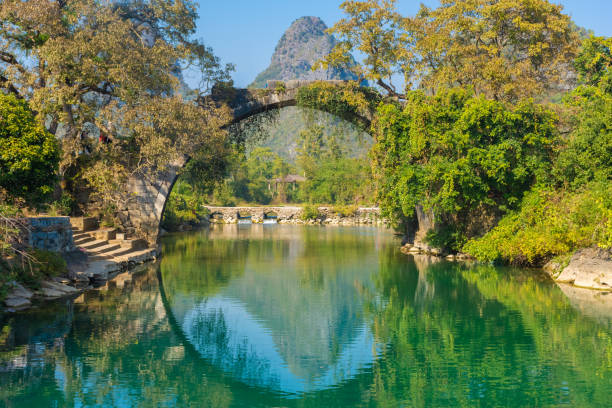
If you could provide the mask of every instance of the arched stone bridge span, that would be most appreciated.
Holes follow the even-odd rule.
[[[118,216],[123,228],[145,238],[152,244],[156,242],[159,234],[159,228],[168,197],[181,170],[190,159],[185,155],[173,163],[163,172],[157,172],[154,176],[141,175],[129,179],[127,185],[131,198],[124,208],[120,210]],[[296,80],[287,82],[269,81],[267,89],[219,89],[213,90],[211,97],[215,103],[228,105],[232,112],[231,119],[225,126],[235,123],[264,112],[297,105],[299,89],[321,81],[302,81]],[[355,118],[360,122],[367,125],[371,122],[372,118],[368,112]],[[342,85],[345,81],[322,81],[335,85]]]

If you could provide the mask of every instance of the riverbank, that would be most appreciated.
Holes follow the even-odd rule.
[[[65,276],[53,277],[40,282],[40,287],[36,289],[26,287],[15,281],[8,283],[11,288],[3,301],[5,308],[1,312],[12,312],[24,310],[44,304],[43,302],[57,300],[63,298],[74,298],[89,290],[102,286],[108,281],[123,273],[131,271],[144,264],[156,261],[160,255],[160,251],[156,248],[150,248],[124,257],[118,260],[88,260],[82,261],[81,254],[69,254],[66,258],[81,258],[79,261],[68,262],[69,273]]]
[[[568,285],[578,288],[605,291],[612,291],[612,250],[595,247],[578,250],[573,255],[557,258],[549,262],[541,268],[545,272],[557,283]],[[452,254],[446,254],[438,248],[434,248],[422,243],[405,243],[399,250],[406,255],[423,255],[441,258],[451,261],[465,261],[478,262],[475,258],[467,254],[462,253]]]
[[[33,280],[25,280],[28,284],[18,282],[19,278],[5,284],[4,311],[10,312],[26,309],[45,301],[77,296],[85,291],[99,286],[121,273],[132,270],[139,265],[154,261],[160,256],[160,247],[150,248],[144,240],[129,237],[111,228],[99,228],[97,219],[88,217],[73,218],[63,217],[40,217],[28,219],[29,228],[23,228],[24,242],[36,250],[42,250],[61,258],[62,266]]]

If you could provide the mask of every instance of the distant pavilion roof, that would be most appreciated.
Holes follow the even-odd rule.
[[[281,183],[296,183],[305,182],[306,178],[300,175],[287,175],[286,177],[273,179],[274,182]]]

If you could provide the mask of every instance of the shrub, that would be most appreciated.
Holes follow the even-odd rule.
[[[553,257],[571,252],[577,249],[597,245],[603,248],[612,248],[612,184],[606,182],[590,183],[576,193],[561,191],[557,192],[544,189],[536,189],[526,195],[519,210],[504,217],[496,227],[481,238],[469,241],[464,247],[464,251],[482,261],[508,263],[523,266],[540,266]]]
[[[36,206],[47,200],[53,190],[60,157],[58,143],[54,136],[45,130],[41,124],[36,123],[34,116],[26,102],[18,99],[12,95],[6,95],[0,92],[0,193],[4,190],[10,198],[25,200],[28,204]]]
[[[353,217],[357,214],[358,208],[358,206],[354,205],[340,205],[332,207],[332,211],[341,217]]]
[[[52,252],[43,250],[35,249],[25,256],[17,256],[10,259],[0,259],[0,297],[8,291],[7,283],[13,281],[17,281],[28,287],[36,289],[40,287],[40,282],[48,278],[66,274],[68,271],[66,262],[59,253]]]
[[[321,214],[319,213],[318,206],[314,205],[304,205],[302,209],[302,214],[301,212],[300,218],[305,221],[311,220],[315,220],[320,217]]]
[[[73,198],[68,194],[63,193],[59,200],[52,202],[48,205],[48,210],[47,210],[50,215],[57,215],[68,216],[72,214],[75,208],[76,204]]]
[[[36,261],[35,266],[39,274],[45,277],[52,277],[62,275],[68,273],[67,264],[61,255],[55,252],[37,249],[32,252],[32,255]]]

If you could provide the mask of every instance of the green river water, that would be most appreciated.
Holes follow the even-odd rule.
[[[399,242],[389,230],[366,227],[309,227],[274,225],[231,226],[164,238],[162,262],[125,275],[76,299],[64,300],[2,318],[0,338],[0,406],[25,408],[46,407],[497,407],[569,406],[574,407],[612,407],[612,318],[606,309],[579,302],[571,288],[558,287],[540,272],[456,264],[425,257],[409,257],[398,252]]]

